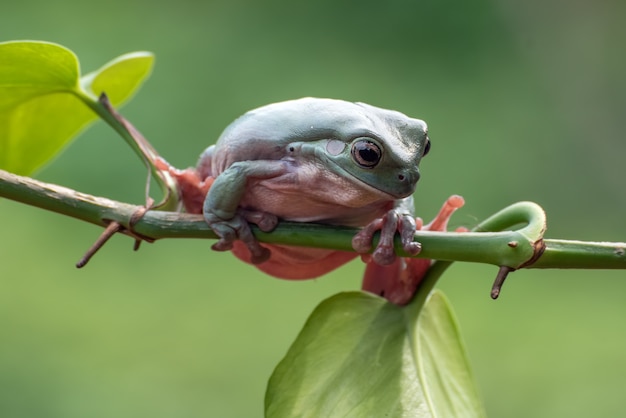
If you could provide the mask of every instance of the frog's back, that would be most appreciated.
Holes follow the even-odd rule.
[[[355,136],[355,132],[384,132],[398,127],[411,125],[411,121],[415,121],[417,129],[421,129],[423,122],[410,118],[399,112],[382,109],[361,103],[355,103],[333,99],[307,97],[268,105],[249,111],[237,119],[224,130],[211,153],[211,174],[216,177],[234,162],[260,159],[275,160],[282,158],[285,154],[285,148],[291,141],[312,141],[328,138],[336,138],[344,141]]]

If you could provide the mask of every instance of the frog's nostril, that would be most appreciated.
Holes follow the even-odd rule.
[[[402,184],[407,185],[416,183],[419,179],[420,176],[419,171],[415,170],[405,170],[397,172],[397,177],[396,177],[399,183]]]

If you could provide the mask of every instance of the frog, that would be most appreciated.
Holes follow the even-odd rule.
[[[364,103],[325,98],[306,97],[266,105],[247,112],[228,125],[216,142],[202,153],[195,167],[180,171],[166,164],[162,165],[178,182],[186,212],[200,214],[219,239],[211,248],[217,251],[231,251],[239,259],[274,277],[291,280],[299,280],[317,278],[360,256],[367,264],[364,287],[398,304],[408,304],[429,260],[397,257],[394,248],[394,237],[399,234],[402,250],[410,257],[421,252],[421,244],[414,240],[415,232],[422,227],[421,219],[415,217],[413,195],[421,175],[419,167],[422,158],[429,153],[431,145],[426,122],[397,111],[380,108]],[[280,221],[307,222],[359,228],[352,241],[353,251],[347,251],[258,243],[249,225],[254,224],[264,232],[271,232]],[[460,202],[455,201],[440,212],[436,228],[440,229]],[[374,235],[378,230],[381,235],[374,247]]]

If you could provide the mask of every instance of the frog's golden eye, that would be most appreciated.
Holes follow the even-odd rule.
[[[380,161],[382,156],[382,152],[379,146],[373,142],[369,140],[365,139],[361,139],[354,142],[352,146],[352,155],[354,159],[361,167],[368,168],[372,168],[376,166]]]
[[[424,150],[422,156],[424,156],[428,154],[430,150],[431,146],[431,142],[428,137],[426,137],[426,141],[424,145]]]

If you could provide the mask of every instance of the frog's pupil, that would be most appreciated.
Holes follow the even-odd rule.
[[[359,150],[359,153],[362,159],[367,162],[374,163],[377,161],[378,157],[378,153],[374,150],[371,148],[363,148]]]
[[[381,157],[381,151],[378,145],[370,141],[366,140],[361,140],[355,143],[352,150],[354,158],[358,164],[366,168],[372,168],[377,165],[380,161]]]

